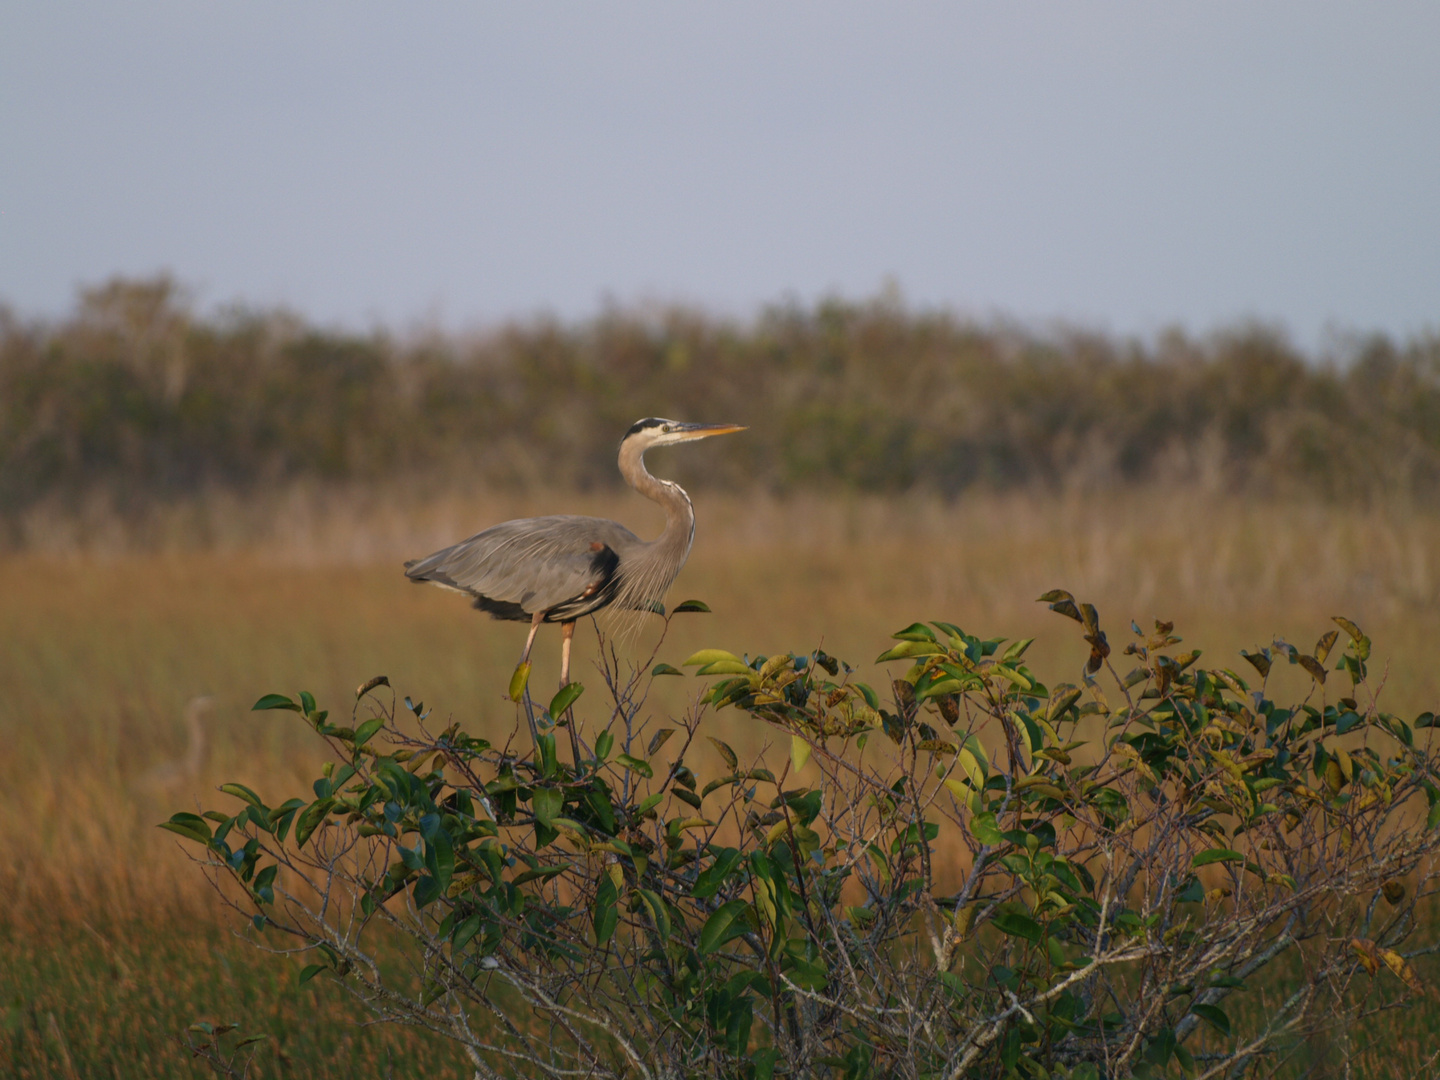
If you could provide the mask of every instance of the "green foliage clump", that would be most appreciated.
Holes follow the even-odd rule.
[[[1414,967],[1417,904],[1434,892],[1440,804],[1432,714],[1409,723],[1380,709],[1370,677],[1371,641],[1344,618],[1307,653],[1283,641],[1245,655],[1255,675],[1203,665],[1164,622],[1115,649],[1092,606],[1058,590],[1041,598],[1080,626],[1090,654],[1075,682],[1046,686],[1025,661],[1030,642],[978,638],[945,621],[907,626],[879,662],[903,664],[884,697],[826,652],[749,657],[707,649],[686,660],[708,684],[687,716],[647,724],[642,716],[648,680],[681,673],[654,658],[624,673],[612,650],[601,665],[609,701],[583,721],[579,685],[564,687],[517,745],[497,746],[452,724],[434,732],[422,703],[397,704],[384,677],[360,686],[351,721],[337,724],[310,696],[266,695],[255,708],[296,711],[337,753],[309,794],[273,804],[243,785],[222,786],[236,806],[173,817],[164,826],[199,845],[203,864],[264,945],[305,955],[299,979],[337,979],[377,1018],[419,1026],[460,1043],[480,1076],[1058,1078],[1272,1075],[1311,1031],[1392,1008],[1424,990]],[[777,737],[752,760],[703,732],[710,710],[738,708]],[[409,972],[382,971],[368,942],[380,930],[409,942]],[[1310,687],[1297,702],[1279,702],[1268,688],[1276,664],[1295,665]],[[1233,1006],[1266,993],[1263,1009]]]
[[[1275,332],[1247,326],[1197,341],[1176,331],[1149,345],[1078,332],[1043,333],[907,309],[892,301],[775,307],[742,324],[675,308],[652,315],[617,310],[577,324],[538,319],[470,337],[435,335],[408,340],[320,329],[284,312],[233,311],[202,318],[172,281],[118,281],[84,292],[74,315],[53,324],[25,324],[0,310],[0,514],[12,516],[38,501],[104,493],[121,509],[212,490],[245,491],[287,480],[518,484],[586,489],[618,485],[612,454],[618,436],[641,414],[724,419],[750,425],[746,441],[676,465],[684,481],[731,487],[755,482],[772,489],[926,490],[951,495],[967,488],[1196,482],[1224,491],[1298,491],[1333,499],[1383,493],[1432,498],[1440,489],[1440,341],[1424,337],[1402,345],[1380,337],[1356,343],[1339,362],[1321,363],[1300,354]]]

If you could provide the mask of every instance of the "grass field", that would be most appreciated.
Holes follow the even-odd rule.
[[[15,554],[0,560],[0,927],[0,1074],[30,1077],[160,1077],[205,1075],[175,1040],[192,1021],[251,1018],[247,1030],[267,1036],[253,1076],[391,1075],[462,1076],[459,1058],[406,1032],[358,1027],[344,997],[319,981],[295,988],[296,960],[261,956],[223,930],[199,876],[157,820],[211,798],[215,784],[236,779],[279,801],[314,773],[316,750],[293,715],[248,711],[261,693],[312,690],[329,708],[347,709],[356,685],[376,673],[477,733],[503,734],[517,722],[503,691],[523,640],[523,627],[489,621],[454,595],[406,583],[398,564],[510,515],[565,509],[620,517],[643,535],[659,527],[640,500],[459,498],[410,505],[398,500],[278,501],[253,520],[231,506],[229,531],[208,525],[206,547],[186,543],[185,525],[209,511],[177,516],[147,552],[100,531],[53,533],[55,554]],[[1037,638],[1032,667],[1049,681],[1074,677],[1083,653],[1076,627],[1033,601],[1044,590],[1060,586],[1096,603],[1112,641],[1124,641],[1129,620],[1170,619],[1210,663],[1241,667],[1237,651],[1281,636],[1308,648],[1339,613],[1357,620],[1375,640],[1389,708],[1404,715],[1440,707],[1440,517],[1420,512],[1190,499],[1162,492],[1095,499],[980,496],[957,502],[700,498],[697,546],[670,599],[704,598],[714,614],[677,616],[659,658],[676,664],[704,645],[751,653],[823,647],[867,669],[894,630],[916,619],[948,618],[977,633]],[[1418,1076],[1433,1043],[1426,1013],[1394,1013],[1374,1035],[1354,1034],[1356,1059],[1392,1071],[1354,1074]],[[708,722],[738,748],[759,750],[768,736],[749,719],[722,712]],[[203,693],[215,700],[187,773],[186,702]],[[682,709],[700,686],[692,679],[657,680],[653,709]],[[535,685],[553,682],[558,669],[558,633],[540,637]],[[574,670],[587,681],[595,634],[583,626]],[[645,626],[627,647],[647,654],[656,629]]]

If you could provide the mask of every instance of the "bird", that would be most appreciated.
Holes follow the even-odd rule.
[[[506,521],[425,557],[405,563],[405,575],[413,582],[437,585],[470,596],[474,607],[500,620],[530,622],[529,631],[519,665],[528,663],[538,629],[545,622],[561,624],[561,687],[568,685],[571,646],[576,620],[604,609],[663,612],[664,596],[686,562],[694,539],[695,515],[691,499],[677,483],[652,476],[643,463],[649,449],[746,430],[742,425],[688,423],[653,417],[638,420],[627,431],[619,444],[618,469],[631,488],[658,504],[665,511],[666,525],[658,538],[646,542],[615,521],[590,516],[556,515]]]
[[[209,756],[209,741],[203,717],[213,709],[214,699],[209,696],[196,696],[187,703],[183,716],[187,734],[187,747],[183,757],[159,763],[142,773],[136,782],[143,789],[160,792],[175,788],[184,782],[193,782],[206,766]]]

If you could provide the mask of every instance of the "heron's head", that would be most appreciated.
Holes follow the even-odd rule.
[[[706,424],[688,423],[653,417],[637,421],[627,432],[622,441],[622,447],[634,444],[641,452],[652,447],[676,444],[745,430],[744,426],[732,424]]]

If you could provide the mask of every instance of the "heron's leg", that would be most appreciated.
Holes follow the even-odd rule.
[[[544,619],[545,611],[537,611],[532,617],[531,624],[524,649],[518,665],[525,665],[528,661],[537,632]],[[532,742],[538,748],[538,730],[534,715],[533,702],[530,695],[528,677],[521,697],[532,736]]]
[[[545,611],[539,611],[532,616],[532,620],[526,643],[520,661],[522,665],[528,661],[537,632],[544,619]]]
[[[576,624],[574,620],[562,622],[562,650],[560,684],[562,688],[569,684],[570,653]],[[577,735],[575,729],[575,721],[572,709],[567,709],[566,713],[569,718],[567,727],[572,745],[573,762],[578,771],[582,759]]]
[[[561,687],[568,685],[571,647],[576,624],[573,620],[562,623],[562,658],[560,680]]]

